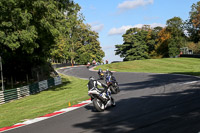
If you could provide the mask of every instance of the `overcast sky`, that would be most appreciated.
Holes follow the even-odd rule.
[[[114,61],[119,61],[124,60],[115,54],[115,44],[122,44],[123,40],[122,36],[127,29],[134,27],[141,27],[145,24],[151,25],[151,27],[161,26],[165,26],[167,20],[172,18],[176,16],[176,17],[180,17],[184,20],[188,19],[192,4],[195,3],[195,4],[200,0],[73,0],[81,6],[81,12],[85,17],[85,23],[91,24],[92,29],[99,33],[99,39],[101,46],[105,53],[104,60],[108,60],[109,62]]]

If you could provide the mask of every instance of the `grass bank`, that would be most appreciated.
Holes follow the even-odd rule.
[[[101,68],[104,70],[108,69],[113,71],[122,72],[135,72],[154,73],[169,73],[184,74],[191,75],[200,76],[200,59],[196,58],[164,58],[162,59],[153,59],[139,60],[123,62],[116,63],[103,65],[104,66],[99,66],[96,68],[94,69],[99,70],[97,69]]]
[[[0,106],[0,128],[2,127],[14,125],[14,124],[25,121],[26,119],[30,119],[45,115],[46,114],[59,110],[63,108],[67,108],[69,101],[72,105],[78,103],[89,98],[87,94],[87,83],[88,81],[73,77],[67,76],[62,75],[62,80],[63,84],[55,87],[50,88],[47,90],[40,93],[23,98],[19,100],[13,101],[12,102],[1,105]]]

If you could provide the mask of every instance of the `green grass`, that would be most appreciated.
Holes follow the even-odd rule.
[[[139,60],[123,62],[116,63],[103,65],[96,68],[94,69],[99,70],[97,69],[101,68],[104,70],[108,69],[113,71],[122,72],[135,72],[154,73],[168,73],[185,74],[199,76],[200,76],[200,59],[196,58],[164,58],[162,59],[153,59]]]
[[[35,95],[33,95],[23,98],[19,100],[13,101],[12,102],[1,105],[0,106],[0,127],[10,126],[20,122],[22,122],[27,119],[30,119],[45,115],[46,114],[59,110],[63,108],[67,108],[69,102],[73,105],[78,103],[89,98],[87,94],[87,83],[88,81],[73,77],[67,76],[62,75],[62,78],[63,84],[56,87],[51,88],[46,91],[41,92]]]

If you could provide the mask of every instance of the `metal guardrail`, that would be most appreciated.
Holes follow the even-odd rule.
[[[26,86],[24,86],[20,88],[17,88],[18,95],[18,99],[22,98],[26,96],[29,96],[30,94],[30,89],[28,85]]]
[[[3,92],[4,96],[4,102],[7,102],[13,100],[18,99],[17,90],[18,89],[12,89],[8,90],[4,90]]]
[[[13,89],[8,90],[0,91],[0,105],[8,102],[14,100],[18,99],[34,94],[38,93],[42,91],[46,90],[51,87],[54,86],[61,84],[62,84],[61,77],[57,76],[59,77],[52,78],[47,80],[41,81],[40,82],[25,86],[19,88]]]

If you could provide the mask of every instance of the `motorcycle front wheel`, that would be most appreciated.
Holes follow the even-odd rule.
[[[104,111],[105,107],[105,106],[101,100],[97,98],[94,98],[93,100],[93,104],[97,111],[101,112]]]

